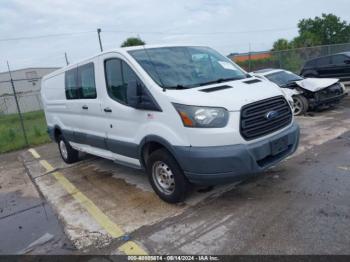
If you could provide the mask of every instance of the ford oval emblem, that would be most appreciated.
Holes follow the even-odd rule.
[[[279,112],[277,111],[268,111],[270,112],[266,113],[265,117],[267,120],[271,120],[275,118],[279,115]]]

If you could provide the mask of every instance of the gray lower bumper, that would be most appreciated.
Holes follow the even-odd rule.
[[[247,145],[242,144],[229,146],[205,147],[175,147],[176,157],[185,174],[190,182],[197,184],[211,185],[231,182],[240,180],[259,172],[275,164],[295,152],[298,146],[299,140],[299,126],[294,123],[291,127],[276,135],[265,140],[255,143]],[[277,154],[273,155],[272,150],[272,143],[285,136],[288,142],[288,147],[283,151]]]

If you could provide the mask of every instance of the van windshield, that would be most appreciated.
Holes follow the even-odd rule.
[[[164,47],[160,48],[152,48],[129,51],[129,53],[153,79],[157,84],[163,88],[170,89],[183,89],[201,86],[246,78],[246,73],[244,72],[230,60],[212,49],[205,47]]]

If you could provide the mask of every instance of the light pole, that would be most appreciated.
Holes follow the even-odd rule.
[[[101,39],[100,32],[101,34],[101,30],[99,27],[97,30],[99,43],[100,47],[100,51],[103,52],[103,49]]]

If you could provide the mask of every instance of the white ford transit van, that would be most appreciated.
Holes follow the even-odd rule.
[[[274,165],[291,154],[296,150],[299,139],[299,127],[294,121],[291,107],[292,101],[288,101],[279,88],[271,82],[250,76],[226,57],[207,47],[189,46],[138,46],[104,52],[78,63],[67,66],[44,77],[41,91],[49,133],[52,139],[58,143],[59,150],[64,161],[70,163],[78,161],[78,151],[87,152],[132,167],[146,170],[152,187],[162,200],[173,203],[183,201],[191,183],[195,184],[212,185],[240,180]]]

